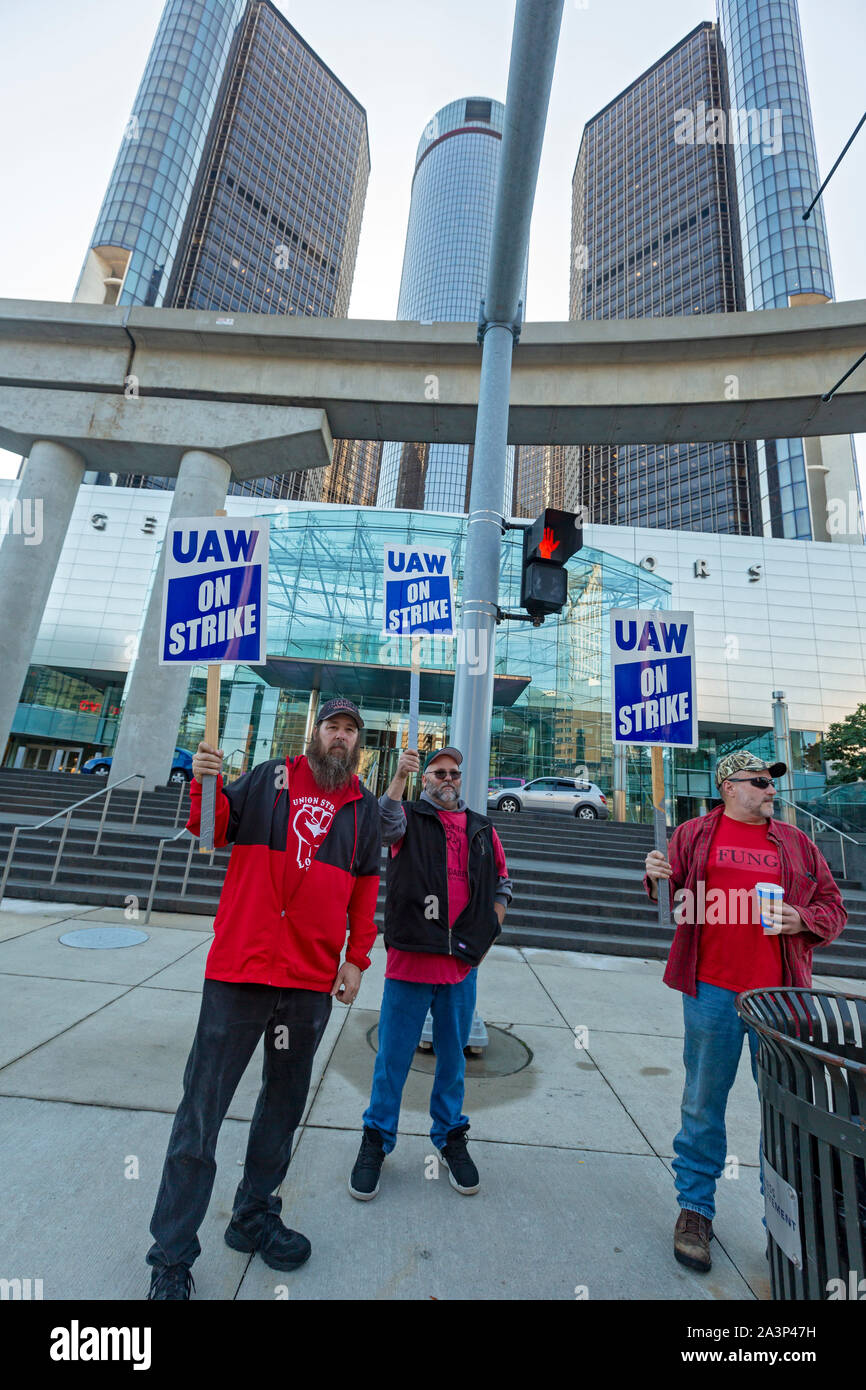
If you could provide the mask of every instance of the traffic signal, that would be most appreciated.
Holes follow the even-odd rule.
[[[567,573],[565,567],[567,560],[582,548],[581,516],[547,507],[524,533],[523,548],[523,561],[520,604],[534,618],[562,610],[567,598]]]

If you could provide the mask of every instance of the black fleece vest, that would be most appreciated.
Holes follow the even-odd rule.
[[[493,906],[498,883],[490,820],[472,810],[466,809],[466,832],[469,843],[468,858],[469,902],[449,929],[446,831],[434,805],[421,801],[405,803],[406,830],[397,856],[389,856],[384,921],[384,944],[405,951],[453,955],[475,966],[502,930]]]

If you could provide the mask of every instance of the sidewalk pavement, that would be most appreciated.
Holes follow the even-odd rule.
[[[307,1107],[283,1190],[283,1220],[312,1239],[313,1257],[300,1270],[284,1275],[223,1243],[259,1084],[261,1047],[243,1077],[219,1138],[215,1191],[200,1236],[203,1250],[193,1269],[197,1299],[753,1300],[770,1298],[757,1164],[759,1108],[745,1049],[728,1108],[728,1151],[738,1176],[719,1180],[712,1272],[702,1276],[677,1265],[671,1250],[676,1204],[670,1167],[683,1080],[681,996],[662,985],[662,962],[525,948],[494,947],[479,971],[478,1001],[492,1039],[484,1059],[469,1060],[465,1110],[471,1119],[470,1143],[483,1180],[479,1194],[466,1198],[452,1190],[428,1137],[431,1057],[418,1053],[405,1090],[398,1145],[384,1166],[380,1194],[371,1204],[352,1200],[345,1185],[360,1141],[360,1118],[368,1100],[386,952],[379,937],[356,1004],[347,1009],[336,1003],[316,1059]],[[148,1287],[149,1222],[196,1019],[212,918],[154,912],[146,943],[121,949],[76,950],[57,941],[62,933],[99,922],[131,925],[120,910],[9,899],[0,910],[0,1199],[4,1215],[0,1277],[42,1279],[44,1299],[141,1299]],[[816,983],[863,994],[863,982],[816,977]]]

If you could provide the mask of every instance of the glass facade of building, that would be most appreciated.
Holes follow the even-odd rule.
[[[232,46],[247,0],[168,0],[149,56],[90,246],[123,248],[132,253],[116,303],[163,306],[222,83]]]
[[[332,463],[323,471],[324,479],[320,489],[321,495],[316,499],[326,503],[348,505],[375,506],[383,445],[379,440],[335,440]]]
[[[326,512],[301,509],[271,517],[268,664],[259,668],[224,668],[222,746],[232,773],[301,746],[312,694],[320,703],[338,693],[355,700],[364,711],[367,780],[384,790],[408,737],[409,640],[381,637],[384,544],[422,542],[450,549],[457,595],[462,591],[466,520],[454,515],[335,508]],[[538,627],[506,622],[497,629],[491,771],[532,777],[554,772],[573,775],[575,765],[586,765],[595,780],[611,781],[609,613],[610,607],[668,607],[669,582],[627,561],[586,547],[568,563],[568,603],[562,614]],[[423,638],[419,745],[425,751],[447,743],[456,655],[456,639]],[[206,667],[193,669],[188,702],[178,737],[180,746],[194,748],[203,731]],[[500,589],[502,606],[515,607],[520,596],[521,534],[508,532],[503,538]]]
[[[716,27],[704,22],[585,126],[573,179],[570,317],[575,319],[635,317],[730,312],[744,307],[732,167],[728,146],[699,139],[700,131],[687,128],[681,115],[723,106],[724,90]],[[565,504],[574,511],[583,506],[592,522],[750,535],[758,524],[753,445],[697,442],[692,444],[573,448],[566,455]]]
[[[790,295],[811,294],[833,298],[834,292],[825,225],[820,201],[806,223],[801,217],[820,185],[796,0],[718,0],[718,21],[728,80],[731,128],[736,120],[740,138],[732,145],[738,192],[746,309],[755,310],[788,307]],[[764,441],[758,445],[758,467],[764,528],[769,535],[808,538],[812,536],[804,445],[801,440]]]
[[[548,445],[525,445],[516,447],[512,512],[516,516],[534,519],[544,508],[551,507],[561,509],[565,507],[564,494],[566,473],[570,460],[576,451],[573,446]]]
[[[345,317],[347,313],[370,163],[364,110],[270,4],[260,3],[249,6],[207,155],[197,201],[176,271],[173,304],[180,308]]]
[[[568,563],[568,607],[540,628],[504,622],[497,631],[492,755],[494,771],[524,776],[558,774],[583,765],[606,794],[611,790],[608,630],[610,604],[682,609],[695,611],[700,749],[669,754],[670,813],[679,820],[702,812],[712,797],[711,768],[719,753],[747,744],[767,756],[773,689],[784,688],[791,715],[798,800],[823,786],[819,734],[854,710],[866,686],[866,603],[866,551],[863,547],[611,527],[585,530],[586,547]],[[345,692],[363,704],[369,728],[365,770],[381,790],[407,737],[409,653],[379,635],[384,543],[430,540],[451,549],[459,596],[464,564],[465,518],[444,514],[275,501],[272,512],[268,663],[262,668],[223,667],[221,744],[228,750],[233,774],[253,761],[302,748],[311,709],[330,695]],[[171,500],[170,494],[83,485],[3,758],[5,766],[78,769],[86,759],[113,749],[125,686],[152,588]],[[421,689],[423,747],[447,743],[453,685],[454,643],[427,643]],[[204,726],[206,671],[194,669],[177,744],[193,750]],[[649,758],[634,748],[629,755],[631,816],[649,818]],[[517,605],[520,536],[508,532],[501,553],[502,604],[509,610]],[[256,498],[237,498],[232,510],[250,519],[264,510]],[[727,629],[748,595],[748,622],[736,635]],[[695,578],[695,559],[703,556],[712,578]],[[764,577],[752,585],[747,571],[757,560]],[[792,658],[790,632],[796,627],[798,653]]]
[[[483,97],[455,100],[438,111],[425,128],[417,149],[397,315],[402,320],[477,322],[484,293],[493,223],[495,182],[501,145],[504,105]],[[466,445],[386,442],[383,449],[378,506],[421,506],[434,511],[465,511],[471,476],[471,449]],[[509,508],[512,493],[513,448],[509,448],[503,509]]]
[[[118,301],[208,310],[346,317],[370,167],[366,112],[268,0],[241,0],[237,3],[169,0],[137,100],[138,139],[125,142],[97,228],[97,236],[117,235],[124,247],[152,224],[152,168],[160,169],[169,137],[163,134],[160,102],[174,101],[186,151],[173,185],[163,196],[162,227],[171,229],[171,256],[147,241],[163,272],[154,298],[149,260],[140,269],[134,253]],[[229,493],[317,500],[334,486],[344,450],[329,468],[229,484]],[[226,39],[218,61],[216,42],[209,64],[196,57],[195,24]],[[170,488],[173,480],[119,474],[118,485]],[[124,223],[111,210],[128,195],[130,199]],[[363,454],[364,474],[351,488],[364,487],[370,452]],[[133,160],[127,147],[140,151]]]

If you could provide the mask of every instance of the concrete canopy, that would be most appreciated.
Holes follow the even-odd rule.
[[[80,394],[122,397],[131,378],[140,398],[126,402],[125,419],[145,401],[182,402],[182,419],[193,401],[218,405],[323,410],[335,438],[418,440],[470,443],[474,440],[481,354],[474,324],[345,320],[0,300],[0,422],[24,418],[28,407],[12,408],[16,395],[35,390],[55,398],[47,434],[82,451]],[[866,342],[866,300],[754,312],[631,320],[557,322],[526,325],[513,358],[509,443],[681,443],[846,434],[862,429],[866,400],[866,368],[855,373],[826,405],[819,398],[849,369]],[[123,466],[156,473],[167,472],[163,459],[150,468],[129,460]],[[247,477],[282,470],[269,463]],[[62,431],[67,410],[70,433]]]
[[[0,446],[27,455],[36,439],[54,441],[75,449],[92,469],[132,471],[164,477],[176,477],[182,456],[191,449],[205,449],[226,458],[236,479],[243,480],[328,465],[332,457],[333,442],[325,413],[322,409],[237,403],[220,400],[188,400],[69,390],[0,386]]]

